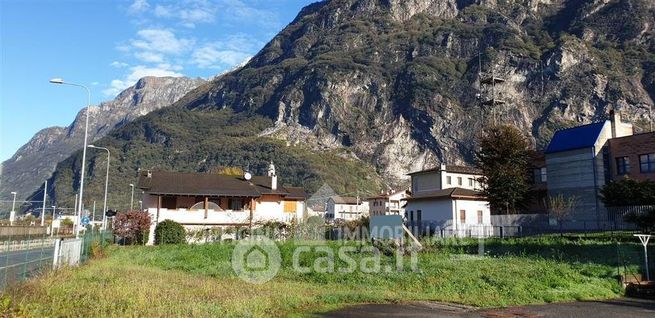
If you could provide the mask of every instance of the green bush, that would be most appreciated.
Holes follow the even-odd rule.
[[[180,224],[171,220],[165,220],[157,225],[155,229],[155,245],[170,244],[181,244],[186,243],[186,233],[184,227]]]

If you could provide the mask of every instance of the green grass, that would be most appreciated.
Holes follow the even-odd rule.
[[[614,298],[621,294],[621,289],[615,278],[616,270],[611,264],[565,259],[546,253],[542,256],[523,251],[520,243],[532,244],[531,239],[507,240],[507,253],[494,253],[493,249],[502,247],[501,241],[486,246],[493,247],[485,258],[457,258],[455,254],[465,250],[471,241],[458,242],[458,248],[443,241],[430,243],[418,258],[418,271],[409,270],[409,257],[404,258],[405,270],[374,273],[355,272],[349,273],[298,273],[292,269],[293,241],[280,244],[283,263],[280,273],[271,281],[261,285],[252,285],[239,280],[232,270],[230,260],[233,244],[212,244],[197,246],[125,247],[111,247],[106,258],[94,260],[80,268],[66,269],[51,273],[8,290],[4,297],[6,310],[20,316],[133,316],[264,317],[305,316],[355,303],[383,303],[422,300],[449,302],[484,307]],[[301,259],[301,264],[311,264],[323,254],[307,253]],[[367,253],[351,253],[352,257],[358,264],[373,254]],[[393,257],[383,256],[381,262],[382,268],[396,263]],[[336,261],[335,268],[346,268],[346,262]],[[329,245],[335,252],[340,245],[332,241]],[[558,238],[545,238],[543,241],[555,243]],[[590,241],[577,246],[584,247],[595,244]]]

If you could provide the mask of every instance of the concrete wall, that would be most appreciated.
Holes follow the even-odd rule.
[[[587,148],[583,149],[575,150],[545,155],[548,171],[548,196],[556,196],[561,194],[566,197],[575,196],[577,200],[576,210],[569,216],[573,220],[580,221],[585,223],[605,221],[607,217],[606,211],[598,196],[598,191],[605,183],[605,178],[602,152],[592,148]]]
[[[443,172],[441,177],[442,181],[443,189],[453,188],[455,187],[473,190],[480,190],[481,188],[479,183],[477,180],[482,176],[480,175],[463,174],[447,172]],[[448,177],[452,178],[451,179],[451,184],[448,183]],[[461,178],[462,184],[459,184],[459,178]]]
[[[476,175],[456,173],[445,171],[433,171],[433,172],[418,174],[412,176],[412,193],[417,194],[425,192],[431,192],[456,187],[473,190],[478,190],[482,189],[478,180],[482,175]],[[448,183],[448,178],[450,178],[450,183]],[[461,177],[461,186],[459,181]]]
[[[456,224],[461,225],[491,225],[490,212],[489,203],[485,201],[463,200],[459,199],[454,201],[454,206],[453,206],[456,218],[455,217]],[[460,211],[465,211],[466,217],[465,223],[460,223]],[[479,223],[478,216],[478,211],[482,211],[482,218],[481,223]]]
[[[405,210],[407,215],[406,220],[410,223],[410,215],[414,215],[414,221],[418,221],[416,219],[417,211],[421,210],[421,222],[430,222],[442,226],[447,224],[445,223],[451,224],[453,219],[453,201],[449,200],[417,200],[415,201],[409,201],[406,206]]]
[[[439,200],[423,200],[409,201],[406,207],[407,220],[410,221],[410,215],[414,214],[414,221],[417,221],[416,212],[421,210],[421,222],[429,222],[437,224],[450,224],[456,227],[460,226],[479,225],[478,220],[478,211],[482,211],[482,225],[491,225],[491,217],[488,202],[484,201],[453,199],[443,199]],[[466,219],[463,224],[460,219],[460,211],[465,211]]]
[[[48,227],[34,226],[0,226],[0,237],[4,238],[14,236],[33,236],[46,235]]]
[[[430,192],[437,191],[442,189],[441,178],[441,174],[437,171],[432,172],[419,174],[411,176],[412,182],[412,193],[416,194],[424,192]]]

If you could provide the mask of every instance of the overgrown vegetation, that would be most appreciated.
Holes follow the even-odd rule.
[[[220,244],[111,248],[109,256],[77,269],[69,269],[47,275],[10,290],[4,295],[5,311],[30,316],[114,316],[279,317],[320,312],[349,304],[371,302],[383,303],[416,300],[430,300],[490,307],[563,301],[616,298],[622,293],[616,279],[616,257],[607,257],[617,253],[615,241],[600,237],[557,237],[559,236],[508,240],[493,239],[485,241],[485,256],[481,258],[461,257],[461,254],[478,254],[478,240],[437,240],[425,242],[426,250],[418,255],[418,272],[411,271],[408,258],[404,258],[405,271],[385,271],[386,266],[396,267],[394,256],[381,256],[381,272],[367,273],[357,270],[351,273],[336,271],[332,273],[298,273],[292,269],[292,255],[300,242],[287,242],[279,245],[283,262],[281,270],[273,280],[262,285],[251,285],[238,279],[232,270],[230,258],[234,244]],[[324,253],[313,250],[300,257],[301,266],[311,266],[317,259],[325,257]],[[356,252],[351,255],[358,265],[372,254]],[[626,249],[639,255],[640,245],[633,242]],[[629,266],[639,266],[641,258],[629,259]],[[349,264],[336,260],[335,269],[344,268]],[[340,243],[326,243],[335,253]],[[347,243],[359,251],[358,243]]]

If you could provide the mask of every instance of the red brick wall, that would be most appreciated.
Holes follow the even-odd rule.
[[[629,157],[630,165],[630,171],[628,175],[631,179],[642,180],[649,179],[655,181],[655,173],[640,173],[640,166],[639,155],[651,153],[655,153],[655,132],[650,132],[631,136],[611,139],[609,140],[610,160],[612,179],[617,180],[624,178],[625,176],[617,175],[616,158],[625,156]]]

